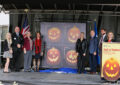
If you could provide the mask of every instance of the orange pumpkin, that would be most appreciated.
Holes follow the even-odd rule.
[[[68,40],[73,43],[75,43],[79,37],[80,36],[80,32],[79,28],[78,28],[75,26],[69,30],[68,33]]]
[[[76,64],[77,62],[77,55],[76,51],[72,50],[69,50],[66,55],[66,61],[71,64]]]
[[[52,48],[48,50],[47,55],[47,63],[52,65],[56,65],[60,63],[60,51],[59,50],[55,48]]]
[[[103,70],[103,74],[105,79],[109,81],[115,81],[119,78],[120,70],[119,63],[117,62],[118,61],[113,58],[111,58],[107,60],[104,65]]]
[[[48,38],[52,41],[58,41],[59,40],[61,35],[61,30],[60,32],[59,28],[54,27],[48,30]]]

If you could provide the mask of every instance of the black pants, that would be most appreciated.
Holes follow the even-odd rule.
[[[96,72],[97,64],[97,57],[95,55],[91,54],[89,54],[89,65],[90,63],[91,72]]]
[[[83,73],[84,71],[85,65],[84,67],[85,61],[85,56],[83,56],[83,53],[79,53],[78,58],[77,56],[77,61],[78,73]]]
[[[13,51],[13,63],[12,61],[13,65],[13,70],[17,70],[17,72],[20,68],[20,62],[19,64],[20,61],[19,60],[21,56],[22,52],[20,51]]]

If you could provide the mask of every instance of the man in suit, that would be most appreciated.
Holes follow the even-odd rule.
[[[101,35],[99,39],[99,51],[102,51],[102,43],[106,41],[107,39],[106,31],[103,27],[101,30]]]
[[[12,40],[13,44],[12,42],[13,52],[13,70],[18,71],[16,72],[20,71],[20,69],[19,64],[20,66],[19,60],[22,52],[22,48],[24,43],[24,39],[22,34],[20,33],[20,29],[17,25],[15,28],[15,31],[12,35]]]
[[[90,31],[90,35],[89,48],[89,62],[91,70],[92,75],[93,74],[96,73],[97,61],[97,56],[96,58],[97,53],[98,41],[97,37],[95,37],[95,33],[94,30],[92,30]]]
[[[104,43],[107,39],[106,29],[102,28],[101,29],[101,34],[99,40],[99,45],[98,43],[99,50],[100,62],[100,68],[101,70],[102,60],[102,47],[103,41]]]

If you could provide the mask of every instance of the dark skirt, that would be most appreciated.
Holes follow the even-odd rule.
[[[40,53],[36,54],[35,54],[34,58],[37,59],[42,59],[42,55],[41,57]]]

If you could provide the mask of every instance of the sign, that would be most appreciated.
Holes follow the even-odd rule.
[[[117,81],[119,79],[120,75],[120,43],[103,43],[102,48],[102,64],[101,73],[101,77],[109,81]]]
[[[84,32],[86,36],[86,23],[67,23],[63,22],[65,23],[55,22],[42,22],[41,25],[41,33],[44,39],[46,44],[44,45],[46,45],[45,48],[46,46],[45,55],[43,61],[42,66],[48,68],[59,68],[63,67],[66,68],[64,67],[71,68],[76,68],[77,66],[77,55],[75,50],[75,46],[76,42],[80,35],[80,32]]]

